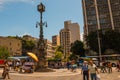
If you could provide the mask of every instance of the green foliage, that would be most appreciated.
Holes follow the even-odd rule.
[[[92,32],[87,36],[86,37],[87,45],[89,45],[89,48],[94,51],[98,52],[98,43],[97,32]]]
[[[108,31],[106,31],[105,36],[105,40],[104,38],[106,45],[106,49],[112,49],[118,51],[116,52],[120,52],[120,33],[116,31],[110,30]]]
[[[55,59],[61,60],[63,55],[63,53],[61,52],[56,52],[55,55]]]
[[[26,53],[30,51],[31,52],[35,47],[35,43],[32,41],[22,39],[22,55],[24,56],[28,55]]]
[[[55,54],[54,59],[57,60],[55,59],[60,60],[61,60],[63,56],[63,50],[61,46],[57,46],[55,50]]]
[[[100,41],[101,49],[102,54],[104,54],[104,52],[108,49],[112,49],[118,52],[120,52],[120,33],[116,31],[112,30],[107,30],[107,31],[103,33],[102,30],[99,30]],[[87,44],[90,48],[90,49],[96,52],[99,52],[98,43],[98,39],[97,32],[92,32],[87,36],[86,37]]]
[[[27,50],[31,50],[35,47],[35,43],[33,41],[23,40],[22,41],[22,49]]]
[[[21,37],[20,37],[16,35],[17,36],[8,36],[6,37],[11,38],[20,39],[21,41]]]
[[[71,46],[71,50],[70,50],[72,53],[73,54],[81,56],[85,56],[84,52],[85,53],[84,45],[83,42],[77,40],[77,41],[74,42]]]
[[[61,46],[57,46],[56,50],[54,51],[58,52],[56,51],[61,52],[63,53],[63,50]]]
[[[7,49],[3,47],[0,47],[0,59],[7,59],[10,55]]]
[[[70,60],[77,60],[78,59],[77,55],[73,54],[72,53],[69,57]]]

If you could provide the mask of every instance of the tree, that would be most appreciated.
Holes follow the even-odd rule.
[[[71,48],[70,51],[73,52],[71,53],[79,56],[83,56],[81,57],[85,56],[85,51],[83,42],[76,40],[78,41],[75,41],[72,45],[71,43]]]
[[[32,41],[26,40],[22,40],[22,45],[23,55],[27,54],[26,53],[26,52],[31,51],[35,48],[35,43]]]
[[[102,30],[99,30],[100,42],[102,55],[103,54],[105,53],[107,49],[112,49],[118,52],[120,51],[120,42],[119,44],[120,40],[120,33],[114,30],[106,30],[103,34]],[[87,45],[89,46],[90,50],[92,50],[96,52],[99,52],[98,44],[98,40],[97,31],[93,32],[92,32],[87,36],[86,37]]]
[[[87,47],[88,45],[90,49],[94,51],[98,52],[98,44],[97,33],[96,32],[92,32],[87,36],[86,37]]]
[[[58,51],[58,52],[55,53],[55,59],[61,60],[63,55],[63,53]]]
[[[55,57],[53,58],[60,60],[62,59],[63,54],[63,50],[61,46],[57,46],[55,52]]]
[[[69,57],[70,60],[77,60],[78,58],[78,56],[74,54],[71,54]]]
[[[63,48],[61,46],[57,46],[55,51],[57,52],[58,51],[63,53]]]
[[[0,47],[0,59],[6,59],[10,56],[9,52],[6,48],[2,47]]]
[[[104,40],[106,44],[106,49],[112,49],[118,52],[120,52],[120,33],[116,31],[112,30],[107,31],[105,32],[105,36]]]
[[[89,46],[89,49],[94,51],[98,53],[99,53],[98,39],[98,35],[97,31],[93,32],[92,32],[87,36],[86,37],[87,46]],[[105,46],[103,45],[104,41],[103,36],[104,38],[104,35],[100,29],[99,32],[100,44],[101,52],[103,53],[105,50]]]

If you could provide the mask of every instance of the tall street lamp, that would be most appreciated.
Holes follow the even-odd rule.
[[[40,31],[39,40],[37,46],[37,54],[36,54],[38,58],[39,61],[38,61],[36,69],[37,71],[45,67],[46,61],[46,57],[45,59],[46,55],[46,45],[43,34],[43,26],[46,25],[47,27],[47,23],[42,21],[42,15],[44,11],[45,13],[45,7],[41,2],[37,7],[37,9],[40,13],[40,22],[38,22],[36,23],[36,27],[40,27]]]
[[[97,29],[96,27],[97,31],[97,35],[98,41],[99,55],[99,62],[103,61],[102,60],[101,54],[101,50],[100,37],[99,33],[100,25],[99,17],[98,14],[99,16],[98,11],[97,4],[96,0],[94,0],[95,4],[94,2],[96,13],[97,17],[96,15],[97,21]]]
[[[99,54],[99,62],[103,61],[102,60],[101,53],[101,47],[100,38],[100,34],[98,28],[97,30],[97,34],[98,42]]]

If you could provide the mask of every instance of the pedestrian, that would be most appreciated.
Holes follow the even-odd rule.
[[[116,68],[116,69],[119,73],[120,69],[120,61],[117,61]]]
[[[84,61],[81,71],[81,74],[83,74],[83,80],[89,80],[89,71],[87,61]]]
[[[71,65],[69,61],[66,63],[66,64],[68,71],[70,69],[70,65]]]
[[[91,79],[92,80],[97,80],[97,74],[99,74],[97,67],[93,62],[94,61],[90,60],[89,63],[88,67]]]
[[[76,72],[77,65],[74,60],[73,60],[71,64],[71,70],[72,72]]]
[[[103,62],[102,64],[101,71],[103,73],[107,73],[106,66],[107,68],[107,62]]]
[[[10,79],[9,72],[9,66],[7,62],[8,61],[5,61],[3,71],[2,76],[4,80],[6,77],[7,75],[9,80]]]
[[[112,66],[111,62],[108,62],[107,66],[108,68],[108,73],[112,73]]]

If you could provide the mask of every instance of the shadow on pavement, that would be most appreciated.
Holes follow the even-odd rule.
[[[0,80],[4,80],[1,76],[0,79]]]

